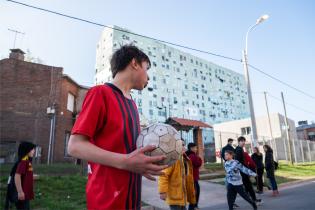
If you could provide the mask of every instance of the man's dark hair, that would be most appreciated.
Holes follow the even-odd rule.
[[[246,138],[242,136],[238,137],[238,142],[243,141],[245,142],[246,140]]]
[[[233,156],[233,158],[235,153],[234,152],[230,150],[226,150],[225,153],[227,153]]]
[[[196,147],[197,145],[194,143],[189,143],[188,146],[188,150],[190,151],[192,147]]]
[[[114,52],[112,56],[110,61],[112,76],[114,78],[118,72],[123,71],[134,58],[139,65],[144,61],[148,62],[150,68],[151,64],[149,57],[143,52],[135,46],[133,45],[123,45],[123,46]]]
[[[235,141],[233,140],[235,139],[230,138],[226,141],[231,142]]]

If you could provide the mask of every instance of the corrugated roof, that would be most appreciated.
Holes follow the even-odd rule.
[[[171,117],[173,118],[169,118],[174,121],[175,121],[182,126],[201,127],[206,128],[213,128],[212,126],[200,121],[187,119],[179,118],[175,117]]]

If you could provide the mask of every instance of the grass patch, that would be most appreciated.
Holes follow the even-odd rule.
[[[224,171],[224,169],[221,163],[206,163],[204,166],[208,173],[209,172]]]
[[[48,166],[43,164],[39,165],[33,164],[34,173],[39,174],[39,180],[35,180],[34,187],[35,199],[31,203],[31,209],[54,210],[67,210],[72,209],[81,210],[86,209],[85,187],[87,180],[86,176],[81,175],[82,170],[81,166],[79,166],[72,164],[54,164]],[[1,175],[0,182],[0,210],[4,206],[6,191],[7,184],[6,184],[8,176],[10,172],[12,165],[1,165],[0,170]]]
[[[290,165],[284,162],[280,162],[279,164],[279,168],[280,169],[276,170],[276,175],[279,176],[286,177],[294,179],[304,179],[312,177],[315,177],[315,162],[307,163],[301,164],[303,163],[292,165]]]
[[[49,165],[43,164],[33,164],[34,173],[36,174],[43,175],[53,176],[72,175],[77,175],[82,174],[83,171],[82,166],[77,165],[73,164],[65,163],[57,163],[59,164],[54,164],[47,166]],[[0,165],[0,176],[8,176],[10,172],[13,165],[14,164],[6,164],[4,165]]]

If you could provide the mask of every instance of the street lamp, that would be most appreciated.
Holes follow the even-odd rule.
[[[257,146],[257,132],[255,116],[254,111],[252,96],[250,82],[249,76],[247,55],[248,51],[248,38],[249,32],[253,30],[256,26],[264,21],[270,17],[267,15],[263,15],[259,18],[258,18],[255,24],[249,28],[246,34],[246,39],[245,48],[243,51],[243,55],[242,62],[244,67],[246,84],[247,88],[248,97],[250,110],[251,119],[252,135],[252,144],[253,146]]]

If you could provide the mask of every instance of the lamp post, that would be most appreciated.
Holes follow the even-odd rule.
[[[249,28],[246,34],[246,38],[245,49],[243,50],[243,54],[242,61],[244,68],[245,79],[246,83],[248,96],[250,111],[251,118],[252,136],[252,144],[253,146],[257,146],[257,132],[255,116],[254,111],[252,96],[250,83],[248,67],[248,62],[247,58],[248,52],[248,38],[249,32],[253,30],[256,26],[264,21],[270,17],[268,15],[264,15],[257,19],[257,20],[255,24]]]

